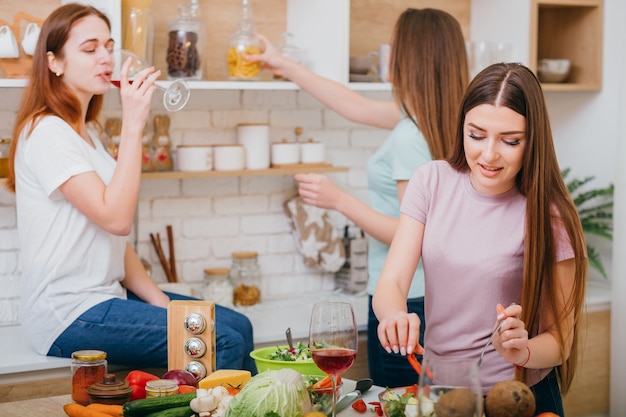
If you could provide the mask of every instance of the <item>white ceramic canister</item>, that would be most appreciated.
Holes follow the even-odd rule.
[[[178,145],[176,153],[176,162],[177,170],[190,172],[197,171],[209,171],[213,169],[213,146],[209,145]]]
[[[324,143],[314,141],[311,139],[308,141],[300,144],[300,163],[323,163],[325,158],[325,148]]]
[[[239,144],[224,144],[222,145],[215,145],[213,149],[214,159],[214,169],[217,171],[233,171],[245,169],[245,150],[243,146]]]
[[[272,143],[271,150],[271,161],[272,165],[282,165],[295,164],[299,163],[300,157],[299,153],[300,145],[295,142],[291,142],[284,141],[280,142]]]
[[[269,169],[270,163],[269,125],[260,124],[242,124],[237,126],[237,137],[238,143],[244,146],[246,152],[245,161],[246,169]]]

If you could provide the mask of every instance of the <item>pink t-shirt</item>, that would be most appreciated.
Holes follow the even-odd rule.
[[[426,319],[425,346],[428,355],[435,356],[471,358],[477,360],[484,345],[488,340],[495,321],[497,304],[507,305],[520,302],[523,271],[526,199],[514,188],[500,195],[486,195],[478,193],[471,185],[468,172],[459,172],[444,161],[433,161],[417,170],[410,180],[401,207],[401,212],[425,224],[422,257],[425,274],[425,315]],[[482,388],[485,394],[497,381],[512,379],[514,371],[513,365],[503,359],[491,345],[485,354],[480,372]],[[575,257],[568,240],[557,239],[557,262]],[[542,379],[552,369],[530,370],[528,382],[532,385]]]

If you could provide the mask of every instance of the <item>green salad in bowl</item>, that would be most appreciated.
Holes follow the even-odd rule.
[[[266,370],[276,370],[286,368],[290,368],[299,372],[304,375],[317,375],[324,376],[327,374],[319,369],[313,360],[308,346],[300,342],[291,349],[287,346],[274,346],[256,349],[249,354],[255,361],[258,371],[262,372]]]

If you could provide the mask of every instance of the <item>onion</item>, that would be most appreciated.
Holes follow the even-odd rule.
[[[195,376],[190,372],[186,370],[170,370],[163,375],[162,379],[168,379],[175,380],[178,385],[190,385],[194,387],[198,387],[198,382]]]

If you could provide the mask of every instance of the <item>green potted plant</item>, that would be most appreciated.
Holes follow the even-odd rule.
[[[613,200],[614,186],[613,184],[603,188],[583,189],[584,186],[595,178],[594,176],[589,176],[582,179],[576,178],[569,180],[567,178],[571,168],[567,168],[562,171],[562,175],[566,183],[568,189],[578,210],[583,230],[585,234],[598,236],[612,241]],[[607,277],[600,255],[596,248],[587,242],[587,250],[589,266],[599,272],[603,277]]]

